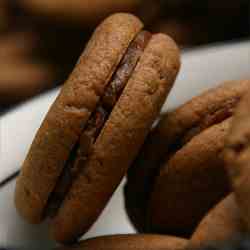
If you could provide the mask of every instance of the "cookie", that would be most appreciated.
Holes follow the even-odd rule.
[[[232,193],[225,198],[212,209],[202,220],[196,229],[191,238],[188,244],[188,249],[199,249],[210,246],[215,246],[224,242],[227,242],[235,238],[239,235],[244,234],[246,231],[243,221],[240,215],[238,206],[236,203],[234,194]]]
[[[222,153],[225,143],[225,139],[230,128],[231,118],[236,105],[242,96],[250,86],[250,81],[234,81],[227,82],[216,88],[209,90],[173,111],[163,116],[157,126],[152,130],[128,174],[128,179],[125,189],[125,203],[129,216],[136,227],[141,232],[159,232],[174,235],[190,236],[199,222],[209,210],[231,190],[225,171]]]
[[[62,250],[107,250],[105,249],[114,250],[164,250],[184,250],[187,244],[187,240],[180,238],[168,236],[152,235],[145,235],[121,235],[107,236],[95,238],[80,242],[79,244],[69,247],[62,248]]]
[[[250,92],[248,91],[240,103],[236,111],[235,117],[234,117],[231,130],[228,137],[226,146],[225,153],[226,168],[231,181],[238,205],[243,219],[249,231],[250,229],[250,200],[249,202],[250,187],[249,176],[250,172],[249,168],[250,150],[249,144],[250,122],[249,116],[250,110]]]
[[[69,1],[65,0],[52,0],[54,1],[46,0],[18,0],[19,4],[25,9],[34,14],[40,16],[51,18],[51,19],[65,22],[75,22],[83,24],[86,27],[91,26],[96,24],[104,18],[113,13],[120,12],[132,12],[136,10],[140,4],[142,0],[94,0],[90,1],[74,0]]]
[[[142,29],[143,25],[138,18],[129,14],[115,14],[107,19],[97,28],[77,64],[73,72],[64,85],[58,97],[50,109],[35,138],[26,159],[23,164],[20,176],[17,181],[15,196],[15,202],[19,213],[31,223],[38,223],[48,216],[52,218],[51,223],[51,228],[54,238],[61,242],[71,242],[87,231],[96,220],[109,200],[137,153],[160,110],[173,84],[180,66],[179,50],[171,38],[161,34],[152,34]]]

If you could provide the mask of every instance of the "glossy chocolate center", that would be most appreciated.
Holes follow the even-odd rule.
[[[141,31],[131,43],[127,50],[116,71],[113,75],[96,109],[92,114],[71,154],[61,175],[52,194],[50,196],[45,213],[51,217],[55,215],[63,200],[70,188],[73,180],[78,174],[84,166],[88,158],[91,153],[96,140],[109,117],[121,94],[132,74],[151,37],[150,33],[146,31]]]

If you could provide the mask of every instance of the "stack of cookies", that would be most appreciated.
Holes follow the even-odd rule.
[[[52,105],[34,139],[17,180],[15,194],[15,202],[18,212],[28,223],[37,224],[48,218],[50,222],[49,229],[54,240],[63,244],[73,244],[70,248],[95,250],[110,249],[119,250],[128,249],[149,250],[172,249],[177,250],[192,249],[215,244],[232,238],[241,233],[247,233],[250,226],[248,194],[250,190],[248,182],[248,172],[249,98],[245,93],[250,91],[250,80],[228,81],[196,97],[174,110],[159,117],[161,108],[171,90],[180,69],[180,53],[175,41],[165,34],[155,34],[145,30],[142,21],[132,14],[119,13],[106,18],[96,29],[72,72],[65,82],[56,100]],[[87,232],[98,218],[121,181],[128,172],[127,181],[124,189],[126,210],[131,221],[140,234],[134,235],[106,236],[77,243],[80,237]],[[35,6],[40,1],[33,1]],[[157,119],[157,124],[151,128]]]

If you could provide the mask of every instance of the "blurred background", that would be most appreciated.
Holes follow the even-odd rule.
[[[0,113],[5,112],[10,108],[42,92],[62,84],[70,73],[95,27],[100,21],[111,13],[124,11],[135,13],[143,20],[147,28],[154,32],[161,32],[169,34],[178,44],[182,50],[191,49],[203,45],[219,42],[227,42],[248,39],[250,35],[250,0],[171,0],[0,0]]]

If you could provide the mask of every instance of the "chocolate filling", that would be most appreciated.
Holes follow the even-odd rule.
[[[84,166],[85,163],[93,148],[94,144],[104,125],[108,118],[133,72],[137,64],[151,37],[151,33],[142,30],[131,43],[128,48],[116,71],[113,75],[111,80],[106,89],[105,92],[95,110],[92,114],[83,131],[78,141],[72,151],[70,156],[56,185],[54,190],[50,196],[45,211],[46,215],[51,217],[55,215],[71,185],[73,180],[78,174]]]

